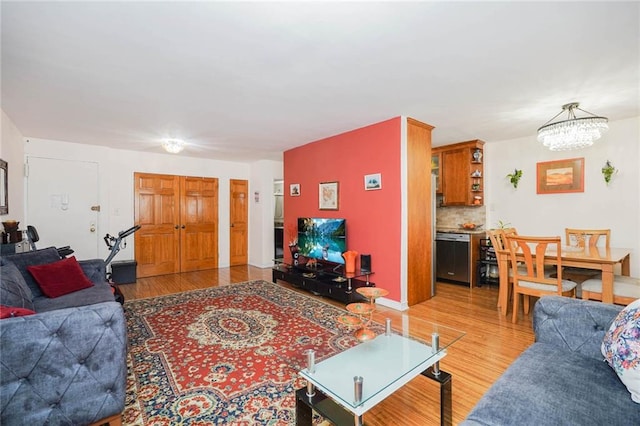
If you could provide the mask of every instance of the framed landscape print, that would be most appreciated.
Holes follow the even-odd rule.
[[[374,174],[364,175],[364,182],[365,190],[378,190],[382,188],[381,173],[378,173]]]
[[[559,160],[537,163],[537,194],[567,193],[572,192],[584,192],[584,158],[573,158],[571,159]]]
[[[319,184],[319,210],[338,210],[338,195],[339,197],[338,188],[338,182],[324,182]]]

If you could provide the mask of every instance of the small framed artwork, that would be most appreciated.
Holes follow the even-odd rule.
[[[300,196],[300,184],[296,183],[292,183],[294,184],[290,184],[290,196]]]
[[[5,161],[0,159],[0,214],[8,214],[8,163]]]
[[[378,190],[382,188],[381,173],[378,173],[374,174],[364,175],[364,186],[365,190]]]
[[[323,182],[319,184],[319,210],[338,210],[339,191],[338,182]]]
[[[584,192],[584,158],[573,158],[570,159],[542,162],[537,163],[537,194],[567,193],[572,192]]]

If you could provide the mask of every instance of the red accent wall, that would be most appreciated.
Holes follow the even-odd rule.
[[[362,254],[371,254],[373,274],[370,279],[379,287],[389,290],[388,299],[400,301],[401,162],[401,116],[392,119],[323,139],[284,152],[284,178],[285,246],[289,240],[288,230],[296,226],[297,217],[317,217],[346,218],[347,248]],[[319,183],[339,181],[339,210],[319,210]],[[364,190],[364,175],[382,173],[382,189],[369,191]],[[292,183],[300,184],[300,197],[289,196],[289,188]],[[285,247],[285,255],[289,254]]]

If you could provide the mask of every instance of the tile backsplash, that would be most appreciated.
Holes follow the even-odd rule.
[[[477,225],[483,225],[482,229],[486,229],[486,206],[474,207],[464,207],[436,207],[436,228],[458,228],[460,224],[467,223],[473,223]]]

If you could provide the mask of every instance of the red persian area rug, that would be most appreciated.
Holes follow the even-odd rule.
[[[335,320],[344,310],[269,282],[260,280],[152,298],[128,301],[124,304],[129,342],[127,398],[123,421],[127,425],[290,425],[295,423],[295,390],[306,385],[297,375],[306,349],[320,349],[316,356],[320,360],[357,344],[352,331]]]

